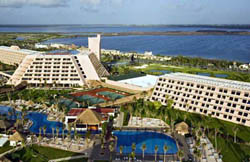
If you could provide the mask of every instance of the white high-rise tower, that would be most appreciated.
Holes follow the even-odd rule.
[[[99,61],[100,61],[101,57],[101,35],[99,34],[98,33],[97,37],[94,37],[88,38],[88,47],[90,51],[90,52],[94,53]]]

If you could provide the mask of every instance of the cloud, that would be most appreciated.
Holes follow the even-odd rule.
[[[122,5],[122,2],[124,2],[124,0],[80,0],[81,4],[81,9],[85,11],[86,12],[93,12],[97,13],[98,12],[103,8],[108,8],[112,10],[117,7]]]
[[[17,8],[18,8],[28,5],[43,7],[63,7],[67,5],[67,0],[0,0],[0,7]]]

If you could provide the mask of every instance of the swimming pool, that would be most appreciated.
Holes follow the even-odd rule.
[[[36,134],[39,134],[39,128],[42,127],[46,126],[46,134],[52,134],[52,128],[56,129],[53,131],[57,132],[56,131],[57,126],[59,129],[59,134],[62,134],[63,123],[60,122],[50,121],[47,120],[47,115],[42,113],[34,112],[28,112],[26,116],[25,117],[33,122],[32,126],[29,129],[29,131]],[[0,106],[0,114],[6,114],[6,117],[10,119],[15,120],[18,118],[21,118],[21,112],[19,111],[15,111],[15,115],[12,115],[14,114],[9,112],[13,112],[13,108],[6,106]],[[87,132],[85,131],[80,131],[77,133],[83,135]],[[100,131],[91,131],[92,134],[96,134],[100,133]],[[73,127],[72,130],[71,134],[73,135],[74,133]],[[64,132],[66,135],[67,131],[66,128]]]
[[[57,132],[56,131],[57,126],[59,129],[59,134],[62,134],[63,125],[64,124],[60,122],[50,121],[47,120],[47,115],[45,114],[40,113],[36,112],[30,112],[26,117],[32,121],[33,123],[29,130],[30,130],[30,132],[37,134],[39,133],[39,128],[42,127],[46,126],[46,134],[52,134],[52,128],[56,129],[53,131]],[[85,131],[78,131],[78,134],[84,135],[87,132]],[[92,134],[96,134],[101,133],[98,131],[91,131]],[[65,134],[69,131],[66,130],[68,128],[66,128],[64,132]],[[72,127],[72,131],[71,134],[74,134],[74,131]]]
[[[20,120],[21,116],[21,112],[17,111],[16,111],[10,107],[6,106],[0,106],[0,115],[6,116],[9,120],[16,120],[18,117]]]
[[[154,149],[155,149],[156,144],[158,146],[158,150],[157,154],[164,154],[164,148],[163,150],[164,145],[168,145],[168,149],[167,154],[175,154],[179,151],[178,150],[175,140],[165,134],[153,132],[137,131],[114,131],[113,134],[114,135],[118,137],[116,151],[120,153],[120,146],[123,146],[123,152],[124,154],[128,154],[132,152],[132,144],[134,143],[136,144],[136,148],[135,153],[138,154],[142,154],[142,150],[141,148],[144,143],[146,144],[146,148],[145,153],[146,154],[150,155],[155,153]]]
[[[58,127],[61,133],[63,125],[64,124],[59,122],[49,121],[47,119],[47,115],[45,114],[40,113],[36,112],[30,112],[26,117],[32,121],[33,123],[29,130],[33,133],[34,133],[38,134],[39,132],[39,128],[42,127],[46,126],[46,133],[51,134],[52,132],[52,128],[56,128],[55,129]]]

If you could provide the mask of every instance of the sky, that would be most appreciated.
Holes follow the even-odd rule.
[[[157,24],[250,24],[250,0],[0,0],[0,24],[136,24],[140,25]]]

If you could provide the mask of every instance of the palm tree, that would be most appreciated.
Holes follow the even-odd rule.
[[[59,127],[56,127],[56,137],[58,140],[59,132]]]
[[[168,150],[168,147],[165,143],[163,147],[164,153],[164,162],[166,162],[166,154]]]
[[[133,150],[130,155],[131,159],[134,160],[135,156],[135,152]],[[130,157],[129,160],[130,162]]]
[[[111,142],[109,146],[110,156],[110,161],[112,162],[112,153],[114,150],[114,144],[112,143]]]
[[[234,138],[234,143],[238,142],[237,141],[236,136],[237,138],[237,133],[239,129],[236,125],[234,128],[233,126]]]
[[[144,142],[141,148],[143,153],[143,161],[144,159],[144,155],[146,148],[146,144]]]
[[[62,139],[64,142],[64,137],[65,135],[64,134],[65,128],[63,124],[62,133]]]
[[[78,149],[80,150],[80,146],[81,136],[79,133],[77,136]]]
[[[215,128],[215,148],[217,151],[217,138],[218,128]]]
[[[53,127],[52,126],[52,130],[53,142],[54,140],[54,132],[55,128]]]
[[[155,153],[155,161],[157,161],[157,157],[158,147],[156,144],[154,149]]]
[[[119,148],[120,154],[121,157],[123,153],[123,147],[122,144]]]
[[[41,141],[41,137],[42,127],[40,127],[39,130],[39,143]]]
[[[91,133],[92,132],[88,131],[87,132],[85,135],[85,142],[88,149],[89,140],[90,136],[91,136]]]
[[[46,132],[46,125],[44,125],[43,130],[43,134],[45,138]]]
[[[74,123],[74,138],[76,139],[77,136],[76,123]]]
[[[179,159],[180,159],[181,162],[182,162],[182,157],[183,159],[184,154],[182,150],[179,150],[177,154]]]
[[[134,143],[132,143],[132,148],[131,146],[133,152],[134,151],[136,150],[136,144]]]

